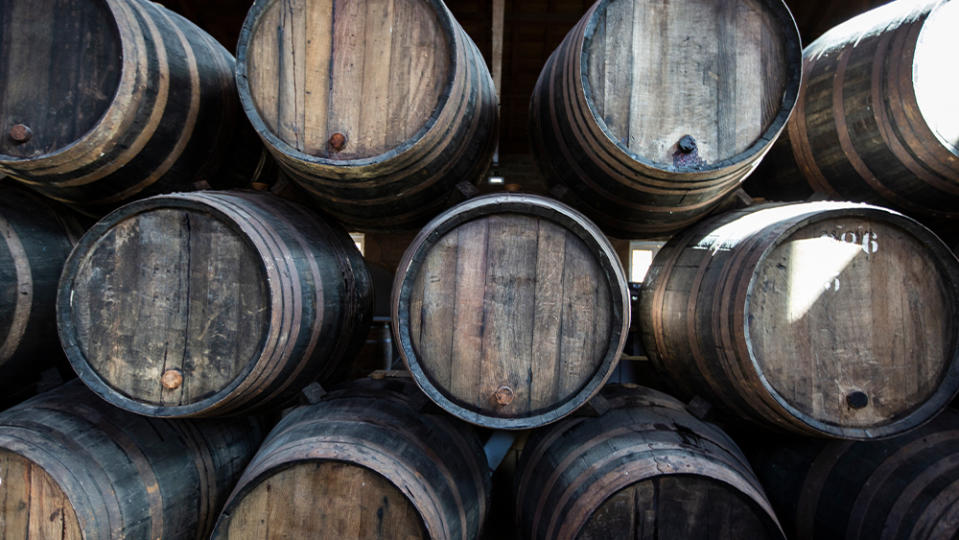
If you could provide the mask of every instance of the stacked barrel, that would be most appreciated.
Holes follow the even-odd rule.
[[[496,90],[479,50],[442,0],[257,0],[241,28],[236,58],[187,20],[147,0],[0,0],[0,133],[0,384],[49,389],[0,413],[0,535],[21,538],[483,538],[508,521],[522,538],[628,538],[943,537],[956,535],[959,470],[951,445],[959,418],[945,409],[959,391],[959,260],[931,229],[953,230],[959,142],[946,98],[948,77],[930,58],[949,44],[956,3],[900,0],[838,27],[802,51],[793,17],[781,0],[598,0],[545,62],[530,101],[530,139],[550,192],[475,194],[491,165],[498,131]],[[346,230],[411,237],[399,264],[372,272]],[[394,344],[406,370],[368,373],[361,355],[375,308],[374,289],[385,311],[374,334]],[[665,241],[642,285],[631,289],[613,238]],[[653,376],[610,385],[632,327],[642,342]],[[739,189],[749,175],[768,200],[756,204]],[[55,388],[35,382],[44,368],[47,378],[80,377]],[[515,438],[513,460],[495,473],[501,458]]]

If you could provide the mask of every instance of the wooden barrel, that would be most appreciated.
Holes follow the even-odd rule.
[[[762,446],[749,453],[757,473],[790,538],[801,540],[877,540],[898,539],[931,540],[957,537],[959,529],[959,412],[948,408],[938,417],[918,430],[888,440],[865,442],[782,439],[763,441]]]
[[[517,523],[523,538],[551,540],[568,539],[651,538],[677,540],[697,538],[728,539],[785,539],[784,535],[756,477],[736,444],[716,426],[699,421],[684,410],[683,404],[660,392],[640,387],[610,386],[602,393],[610,408],[599,417],[571,417],[530,435],[519,462],[516,481]]]
[[[641,296],[641,326],[647,353],[681,396],[698,395],[746,419],[809,435],[864,439],[892,436],[923,424],[947,405],[959,388],[959,321],[959,262],[938,237],[913,220],[890,210],[863,204],[828,202],[756,206],[708,220],[673,238],[655,258]]]
[[[55,301],[57,285],[64,262],[83,231],[82,225],[63,208],[57,208],[24,190],[4,183],[0,185],[0,388],[9,391],[14,386],[36,374],[62,356],[57,337]]]
[[[92,215],[102,215],[126,201],[159,193],[192,189],[195,184],[223,187],[249,185],[267,156],[243,117],[233,81],[234,59],[222,46],[187,20],[150,0],[0,0],[0,32],[4,37],[0,57],[0,171],[39,192]]]
[[[217,514],[232,487],[261,442],[265,431],[257,421],[246,419],[219,421],[174,421],[151,419],[121,411],[100,400],[77,380],[36,397],[0,414],[0,497],[4,537],[42,540],[56,538],[75,540],[117,539],[194,539],[208,536]]]
[[[374,381],[366,379],[324,397],[319,403],[294,410],[275,427],[235,487],[215,527],[213,539],[310,538],[395,538],[479,539],[488,504],[490,485],[488,466],[480,442],[472,431],[444,415],[422,410],[427,402],[411,382],[399,380]]]
[[[394,343],[418,385],[442,408],[468,422],[500,429],[523,429],[544,425],[572,412],[596,393],[615,368],[629,328],[629,300],[625,275],[616,253],[597,227],[582,215],[561,203],[540,196],[503,194],[477,197],[436,216],[415,238],[400,262],[393,289],[392,308]]]
[[[530,107],[532,149],[556,195],[588,215],[608,233],[623,238],[658,236],[677,231],[703,217],[750,173],[782,129],[794,105],[800,84],[801,50],[796,26],[782,0],[711,1],[600,0],[588,11],[549,58],[535,86]]]
[[[345,231],[291,202],[263,193],[236,191],[165,195],[131,203],[108,215],[83,236],[65,266],[58,297],[58,326],[66,355],[82,380],[103,398],[117,406],[140,414],[175,417],[238,414],[255,408],[280,405],[316,378],[325,383],[346,374],[347,364],[367,334],[371,304],[369,277],[360,255]]]
[[[315,196],[316,204],[341,222],[356,230],[416,229],[445,208],[463,199],[455,188],[461,182],[475,182],[487,171],[493,153],[498,115],[494,87],[483,57],[441,0],[301,1],[264,0],[254,3],[243,26],[237,51],[237,82],[244,109],[263,141],[284,169]]]
[[[746,185],[750,193],[776,200],[800,200],[817,191],[836,199],[872,202],[924,217],[956,219],[959,215],[959,119],[954,111],[953,93],[957,83],[952,70],[944,69],[945,55],[959,47],[959,37],[954,30],[959,22],[959,4],[937,0],[896,1],[860,15],[832,29],[806,48],[803,54],[805,79],[794,114],[787,126],[786,132],[769,156],[769,166]]]

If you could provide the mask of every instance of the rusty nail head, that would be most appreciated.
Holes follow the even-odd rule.
[[[333,151],[339,152],[345,147],[346,141],[346,136],[341,133],[337,132],[332,134],[329,140],[329,144]]]
[[[176,369],[169,369],[162,374],[161,379],[161,383],[163,387],[169,390],[174,390],[180,387],[183,382],[183,376],[181,371]]]
[[[868,395],[861,391],[857,390],[849,393],[846,397],[847,404],[854,409],[860,409],[866,407],[868,404]]]
[[[687,154],[691,153],[696,150],[697,146],[695,139],[689,135],[685,135],[677,142],[678,150],[682,153]]]
[[[494,394],[495,400],[498,405],[503,406],[510,404],[514,398],[514,393],[510,387],[504,385],[499,388]]]
[[[9,136],[15,143],[22,144],[28,142],[32,137],[32,130],[27,126],[23,124],[16,124],[10,129]]]

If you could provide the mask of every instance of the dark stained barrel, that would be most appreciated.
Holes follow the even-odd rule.
[[[629,327],[629,300],[624,271],[612,246],[593,223],[568,206],[542,196],[505,194],[476,197],[439,215],[416,236],[401,260],[393,289],[392,314],[395,344],[417,383],[440,407],[471,423],[502,429],[523,429],[543,425],[569,414],[595,394],[615,368]]]
[[[286,172],[315,196],[316,204],[347,226],[359,230],[415,229],[462,198],[455,185],[475,182],[488,170],[493,152],[498,115],[494,86],[481,54],[441,0],[369,0],[364,2],[312,0],[293,3],[277,0],[255,2],[245,21],[237,51],[237,82],[244,109],[259,134]]]
[[[959,48],[959,4],[937,0],[895,1],[867,12],[837,26],[809,45],[804,52],[804,82],[796,109],[781,140],[770,153],[762,171],[747,183],[748,192],[773,200],[801,200],[817,192],[836,199],[872,202],[926,218],[959,218],[959,119],[955,113],[954,92],[956,81],[947,65],[949,52]]]
[[[757,473],[790,538],[798,540],[882,540],[897,539],[934,540],[957,537],[959,529],[959,412],[948,408],[941,415],[918,430],[888,440],[865,442],[782,439],[766,439],[761,446],[748,452]]]
[[[675,232],[705,216],[751,172],[783,128],[795,102],[801,79],[801,49],[795,24],[781,0],[747,0],[741,1],[683,0],[664,3],[652,0],[600,0],[585,14],[547,61],[534,88],[530,109],[532,149],[555,193],[591,218],[608,233],[623,238],[662,236]]]
[[[236,414],[256,408],[280,405],[316,378],[325,383],[345,375],[349,362],[367,334],[372,300],[368,272],[351,239],[342,229],[303,207],[269,194],[237,191],[163,195],[130,203],[99,221],[81,240],[64,268],[58,299],[58,326],[68,359],[84,382],[106,400],[133,412],[155,416],[204,416]]]
[[[0,387],[10,391],[11,386],[36,374],[62,356],[57,337],[55,301],[57,285],[64,263],[83,231],[83,225],[64,208],[59,208],[24,190],[5,182],[0,185]]]
[[[959,299],[959,262],[939,238],[917,222],[894,211],[863,204],[828,202],[756,206],[708,220],[673,238],[655,257],[641,296],[642,337],[651,360],[681,396],[697,395],[746,419],[802,434],[857,439],[888,437],[915,428],[937,414],[959,389],[959,326],[956,312]]]
[[[4,35],[0,59],[0,172],[51,198],[98,217],[129,200],[165,192],[191,190],[197,184],[221,188],[246,185],[261,172],[267,156],[243,117],[233,80],[234,59],[222,46],[187,20],[153,2],[142,0],[1,0],[0,34]]]
[[[469,540],[479,537],[488,504],[490,486],[488,465],[479,440],[468,427],[442,414],[422,409],[428,402],[408,380],[389,379],[382,381],[362,380],[345,389],[326,395],[319,403],[294,410],[274,428],[233,491],[218,521],[213,539],[310,538],[423,538]]]
[[[785,537],[756,477],[736,444],[723,431],[688,414],[680,402],[659,392],[645,388],[610,386],[601,393],[610,408],[598,417],[571,416],[545,429],[531,433],[517,467],[516,492],[518,526],[523,538],[550,540],[570,539],[651,538],[674,540],[698,538],[727,539],[781,539]]]
[[[265,431],[258,421],[243,419],[220,421],[173,421],[147,418],[116,409],[94,395],[78,381],[74,381],[0,413],[0,495],[4,537],[41,540],[54,538],[91,540],[123,538],[131,540],[206,538],[231,488],[261,442]]]

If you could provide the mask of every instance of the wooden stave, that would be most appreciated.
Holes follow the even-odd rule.
[[[234,59],[224,47],[183,17],[153,2],[105,0],[114,16],[124,61],[119,85],[106,112],[89,132],[65,147],[33,157],[18,159],[0,155],[0,171],[31,189],[97,218],[127,201],[152,195],[192,189],[206,184],[219,188],[245,186],[268,171],[266,154],[243,119],[232,78]]]
[[[943,504],[955,500],[957,473],[955,451],[959,420],[955,409],[949,409],[919,429],[897,437],[875,442],[831,441],[784,438],[752,443],[749,455],[755,469],[790,536],[798,539],[821,538],[941,538],[953,536],[956,532],[955,509]]]
[[[807,224],[837,216],[878,218],[902,227],[936,255],[936,262],[954,294],[959,293],[959,269],[951,252],[933,233],[914,220],[891,210],[858,203],[821,202],[791,205],[801,210],[765,229],[751,231],[737,239],[738,243],[726,256],[720,250],[710,257],[711,250],[701,250],[706,256],[693,258],[699,261],[696,290],[682,289],[687,307],[681,311],[680,322],[664,323],[666,303],[662,295],[671,282],[673,266],[712,230],[741,216],[767,208],[791,206],[773,203],[755,206],[706,220],[671,239],[653,261],[640,297],[641,335],[651,362],[679,395],[706,397],[743,419],[781,431],[789,431],[807,436],[867,440],[886,438],[914,429],[927,422],[946,407],[959,388],[959,350],[954,349],[951,362],[933,396],[896,420],[879,426],[855,427],[833,425],[810,417],[793,406],[772,386],[753,358],[752,349],[743,332],[745,307],[758,263],[783,239]],[[722,314],[705,324],[695,323],[704,333],[688,337],[696,319],[707,317],[709,309]],[[726,361],[707,353],[713,346],[724,349]],[[828,210],[815,210],[818,205]]]
[[[717,427],[692,417],[681,403],[671,397],[654,390],[633,385],[610,385],[602,393],[610,408],[598,416],[572,416],[532,434],[521,455],[514,484],[517,524],[524,538],[576,538],[603,502],[624,487],[659,476],[680,475],[696,475],[711,479],[751,500],[759,514],[765,514],[775,537],[784,537],[776,517],[750,465],[734,441]],[[604,453],[618,456],[603,463]]]
[[[462,199],[456,188],[463,181],[474,185],[488,170],[492,160],[499,121],[496,91],[481,53],[444,4],[438,0],[427,0],[438,16],[442,32],[446,34],[452,53],[450,74],[440,97],[440,102],[425,126],[409,139],[384,153],[370,158],[339,160],[313,156],[297,150],[273,133],[258,113],[250,88],[247,62],[248,48],[260,16],[268,8],[268,2],[253,4],[244,23],[237,49],[236,79],[241,102],[248,118],[269,151],[286,173],[313,196],[313,202],[324,211],[351,228],[368,232],[411,230],[423,224],[441,211]],[[384,216],[390,216],[391,225],[384,225]]]
[[[463,425],[435,412],[423,409],[425,401],[409,381],[361,379],[323,397],[318,403],[293,410],[270,433],[237,483],[218,519],[211,538],[226,538],[229,530],[231,514],[248,494],[274,473],[291,466],[306,462],[338,461],[365,468],[385,478],[407,496],[419,512],[425,528],[432,538],[477,538],[486,518],[491,486],[485,455],[476,435]],[[376,450],[378,459],[373,459],[360,450]],[[377,444],[376,436],[385,441]]]
[[[391,300],[391,315],[394,344],[417,385],[434,403],[455,417],[475,425],[496,429],[528,429],[542,426],[569,415],[599,392],[615,369],[628,332],[630,317],[630,300],[624,272],[616,254],[596,226],[577,211],[549,198],[528,194],[496,194],[476,197],[449,209],[432,220],[419,232],[405,252],[396,271]],[[418,360],[411,338],[408,306],[415,274],[432,244],[450,230],[472,219],[503,212],[515,212],[551,219],[568,228],[593,250],[609,281],[613,306],[611,326],[612,330],[606,354],[595,374],[585,386],[570,399],[552,408],[521,417],[507,418],[485,414],[464,406],[448,396],[432,380]]]
[[[315,380],[329,382],[342,379],[368,332],[372,310],[371,280],[362,259],[348,235],[332,222],[289,201],[259,192],[228,191],[181,193],[157,196],[127,204],[104,218],[89,230],[67,261],[58,287],[57,312],[60,340],[68,359],[82,381],[103,399],[120,408],[142,415],[173,418],[235,415],[278,406],[294,398],[301,388]],[[158,208],[191,209],[211,213],[248,241],[250,246],[260,254],[263,272],[269,281],[271,309],[288,310],[294,281],[302,291],[302,310],[296,313],[297,325],[275,315],[256,361],[247,365],[233,381],[210,397],[189,404],[174,406],[149,404],[116,390],[95,371],[81,350],[70,308],[73,288],[71,284],[84,261],[83,257],[112,226],[129,217]],[[264,260],[271,257],[288,260],[290,273],[275,270],[268,272]],[[318,263],[328,263],[314,272],[301,257],[292,257],[291,252],[309,250]],[[249,231],[271,228],[272,237],[253,241]],[[324,306],[311,305],[317,283],[322,285]],[[283,350],[275,342],[281,336],[292,343]],[[278,353],[281,361],[272,361]]]
[[[147,418],[121,411],[103,402],[76,380],[5,411],[0,418],[0,446],[38,464],[54,478],[67,495],[76,512],[85,538],[190,538],[202,536],[211,529],[217,511],[228,495],[227,489],[239,476],[245,463],[251,458],[266,432],[258,419],[246,418],[215,422],[171,421]],[[117,488],[135,488],[123,494],[115,493]]]
[[[13,305],[3,304],[2,313],[10,317],[10,324],[4,327],[0,344],[0,370],[4,371],[0,383],[9,389],[18,381],[36,374],[62,354],[56,339],[55,290],[64,262],[83,231],[83,226],[72,216],[24,190],[7,184],[1,184],[0,190],[0,237],[7,237],[1,250],[10,256],[12,267],[4,266],[4,273],[13,272],[13,288],[19,293]],[[22,295],[27,303],[19,303]]]
[[[954,219],[958,214],[954,204],[959,193],[959,157],[940,142],[920,114],[912,78],[916,41],[927,19],[938,6],[924,1],[903,19],[876,19],[876,14],[889,11],[891,6],[880,6],[837,26],[809,45],[803,52],[805,77],[795,112],[780,140],[774,145],[762,174],[747,184],[747,190],[757,195],[776,200],[801,200],[818,193],[836,200],[855,200],[888,206],[913,215],[935,219]],[[875,18],[872,28],[862,28],[862,22]]]
[[[738,186],[756,167],[785,127],[797,100],[802,76],[800,67],[802,54],[795,22],[782,0],[771,0],[765,4],[777,15],[789,38],[785,50],[794,67],[788,77],[780,111],[767,129],[748,150],[703,168],[687,171],[669,171],[648,162],[620,145],[596,116],[592,101],[585,93],[586,75],[581,72],[586,59],[584,42],[596,27],[594,18],[611,0],[600,0],[589,10],[550,56],[536,83],[530,103],[530,129],[531,149],[554,192],[561,193],[560,198],[584,212],[608,233],[622,238],[665,236],[685,228],[703,217]]]

